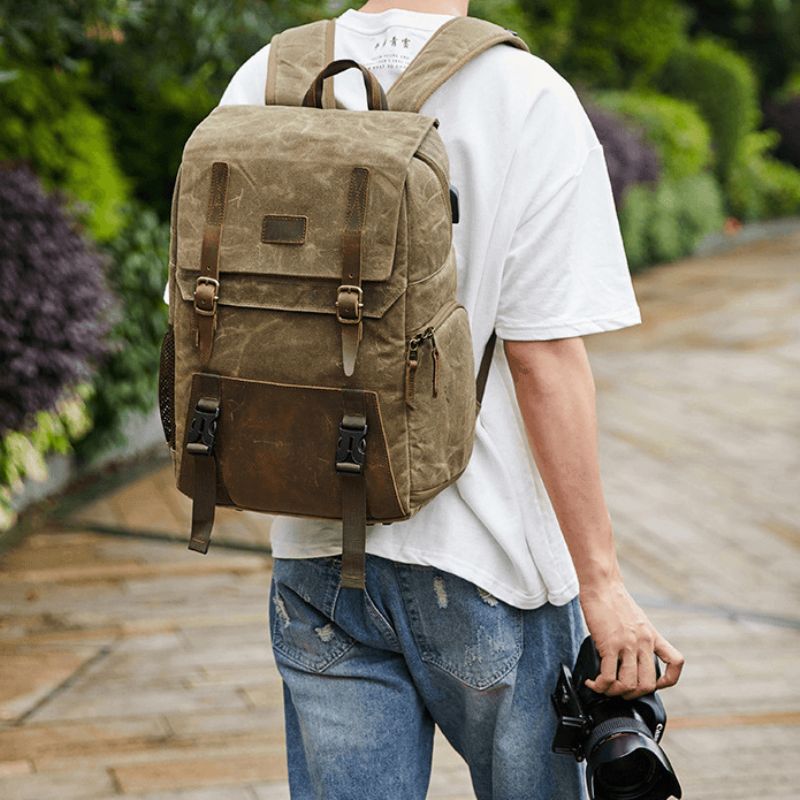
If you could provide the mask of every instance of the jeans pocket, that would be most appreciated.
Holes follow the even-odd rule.
[[[400,578],[412,630],[423,661],[437,667],[471,688],[485,689],[495,684],[514,668],[523,653],[523,611],[500,600],[473,583],[447,572],[433,568],[415,569],[401,569]]]
[[[352,647],[356,642],[332,620],[332,612],[338,581],[338,568],[334,559],[275,559],[271,585],[269,613],[272,648],[278,662],[281,657],[310,672],[323,672]]]

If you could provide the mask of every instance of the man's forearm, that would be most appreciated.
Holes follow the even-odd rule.
[[[582,590],[620,578],[611,524],[603,493],[597,453],[597,427],[594,382],[582,339],[571,338],[541,342],[505,342],[505,348],[530,446],[571,554]]]

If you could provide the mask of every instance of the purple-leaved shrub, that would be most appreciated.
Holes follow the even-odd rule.
[[[632,185],[644,183],[656,183],[661,175],[661,165],[657,151],[645,138],[643,132],[634,128],[618,115],[583,99],[582,102],[603,148],[611,183],[613,195],[617,209],[621,209],[626,191]]]
[[[52,409],[66,389],[89,377],[93,363],[105,352],[104,337],[107,332],[110,297],[105,284],[102,258],[81,236],[62,209],[59,198],[45,193],[35,175],[25,166],[0,164],[0,349],[0,435],[30,425],[36,412]]]

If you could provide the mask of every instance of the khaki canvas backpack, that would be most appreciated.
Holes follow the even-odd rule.
[[[162,346],[159,395],[164,432],[171,449],[178,489],[193,500],[190,550],[207,553],[216,504],[274,514],[343,520],[342,586],[364,588],[366,525],[407,519],[463,473],[471,454],[475,423],[496,337],[487,343],[476,380],[471,333],[465,309],[456,299],[456,266],[451,227],[457,220],[457,191],[450,185],[448,160],[436,119],[418,112],[430,95],[470,59],[497,43],[528,49],[515,33],[475,18],[456,17],[440,27],[386,95],[373,73],[352,61],[332,62],[335,21],[327,20],[284,31],[272,38],[264,106],[218,106],[197,126],[185,146],[172,201],[169,270],[169,327]],[[370,110],[354,111],[337,107],[329,78],[349,67],[362,70]]]

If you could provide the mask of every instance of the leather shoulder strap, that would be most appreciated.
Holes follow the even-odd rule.
[[[265,96],[265,105],[279,105],[300,106],[309,87],[320,71],[334,59],[335,21],[326,19],[288,29],[271,37]],[[326,108],[334,108],[333,81],[326,81],[323,93],[323,101]]]
[[[416,57],[392,86],[388,93],[390,110],[418,112],[432,94],[470,60],[496,44],[505,44],[527,51],[528,47],[516,33],[493,23],[473,17],[456,16],[437,29]]]

